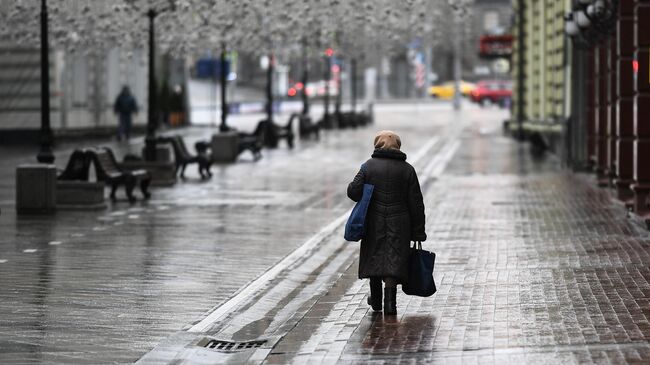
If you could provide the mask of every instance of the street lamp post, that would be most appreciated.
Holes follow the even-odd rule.
[[[230,130],[230,129],[227,125],[228,108],[227,99],[227,74],[228,70],[226,68],[226,48],[224,44],[220,57],[220,76],[221,98],[221,122],[219,128],[220,132],[226,132]]]
[[[149,63],[148,88],[149,92],[148,107],[148,116],[147,133],[145,139],[144,159],[148,161],[156,161],[156,142],[155,133],[157,121],[155,113],[156,101],[155,70],[155,19],[158,13],[152,9],[148,11],[147,15],[149,19]]]
[[[264,142],[267,147],[274,148],[278,147],[278,136],[276,130],[276,126],[273,119],[273,78],[275,62],[275,58],[272,53],[268,55],[268,66],[266,70],[267,74],[266,75],[267,79],[266,86],[266,98],[265,113],[266,111],[265,135]]]
[[[148,103],[148,117],[147,130],[145,140],[145,147],[143,156],[146,161],[156,161],[156,137],[155,135],[157,127],[156,102],[155,58],[155,18],[161,13],[168,11],[173,11],[177,8],[174,0],[169,0],[169,6],[158,10],[151,8],[146,14],[149,19],[149,61],[148,90],[149,94]]]
[[[342,93],[342,84],[341,80],[342,66],[341,57],[338,58],[339,61],[336,67],[337,72],[335,78],[336,88],[337,92],[335,102],[335,114],[336,120],[339,125],[341,124],[341,115]]]
[[[50,164],[54,162],[55,158],[52,152],[52,147],[53,137],[50,122],[50,116],[49,67],[49,53],[48,30],[48,23],[47,0],[41,0],[41,15],[40,19],[41,31],[41,119],[40,142],[40,149],[37,155],[37,161],[41,163],[46,163]]]
[[[303,86],[301,95],[303,107],[302,112],[303,115],[307,115],[309,112],[309,98],[307,88],[308,79],[309,75],[308,63],[307,46],[306,42],[303,38],[303,42],[302,49],[303,47],[302,64],[302,76],[301,81]]]
[[[266,97],[266,110],[268,126],[272,127],[274,122],[273,119],[273,76],[275,59],[273,54],[268,55],[269,61],[267,70]]]
[[[330,86],[331,70],[332,64],[331,55],[328,48],[328,53],[325,57],[325,71],[324,75],[325,83],[324,108],[324,115],[323,120],[326,128],[331,128],[330,119],[329,109],[330,99]]]
[[[458,15],[454,17],[456,32],[454,33],[453,56],[453,65],[454,85],[453,108],[455,110],[460,110],[461,108],[461,59],[460,61],[461,53],[461,36],[460,27],[461,27]]]

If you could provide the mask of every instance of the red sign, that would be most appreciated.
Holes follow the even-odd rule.
[[[513,35],[485,35],[480,38],[480,48],[479,53],[481,57],[491,58],[494,57],[510,57],[512,53]]]

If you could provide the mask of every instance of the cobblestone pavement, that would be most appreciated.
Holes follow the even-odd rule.
[[[460,116],[439,105],[392,105],[376,107],[377,125],[363,129],[326,132],[320,142],[303,142],[293,152],[283,148],[265,152],[262,160],[254,163],[243,157],[239,163],[213,167],[214,179],[201,183],[193,167],[189,168],[188,180],[170,188],[155,188],[152,200],[131,205],[124,200],[110,205],[106,210],[87,212],[60,211],[54,216],[15,216],[13,203],[14,173],[16,164],[33,159],[33,151],[8,151],[0,164],[0,209],[0,350],[0,363],[24,364],[31,363],[129,363],[135,361],[164,339],[188,325],[197,323],[212,308],[224,302],[253,279],[257,278],[350,208],[344,187],[370,152],[372,137],[376,129],[390,128],[398,130],[404,139],[405,151],[411,154],[430,141],[433,136],[453,126]],[[187,131],[188,143],[212,133],[208,128]],[[72,146],[66,145],[57,150],[57,163],[62,167]],[[136,144],[119,148],[120,154],[141,148]],[[340,276],[333,267],[320,271]],[[481,116],[474,111],[463,117],[472,119]],[[248,327],[236,333],[257,332]],[[309,300],[299,308],[309,309]]]
[[[590,177],[566,173],[558,169],[552,159],[540,160],[532,159],[525,148],[502,136],[496,121],[487,116],[463,132],[462,146],[440,177],[426,181],[427,231],[429,238],[424,247],[437,253],[435,276],[438,292],[430,298],[411,297],[398,293],[398,316],[389,318],[372,312],[366,303],[368,283],[356,279],[356,261],[344,274],[305,314],[295,327],[274,346],[264,364],[408,364],[425,363],[468,364],[650,364],[650,268],[650,235],[627,216],[626,211],[604,191],[596,188]]]

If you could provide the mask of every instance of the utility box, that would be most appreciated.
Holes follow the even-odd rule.
[[[234,162],[237,158],[239,154],[239,134],[236,132],[224,132],[222,133],[214,134],[211,141],[212,159],[215,162]]]
[[[168,163],[173,161],[172,156],[172,151],[170,147],[168,146],[163,146],[157,145],[156,148],[156,156],[155,161]],[[145,146],[142,150],[142,156],[143,156],[147,155],[145,151],[146,147]]]
[[[56,208],[56,166],[48,164],[24,164],[17,167],[16,172],[16,210],[18,214],[50,214],[55,212]]]
[[[176,182],[176,173],[175,164],[172,157],[172,151],[169,146],[156,146],[156,161],[148,161],[141,159],[131,160],[133,159],[126,159],[121,163],[119,163],[120,168],[129,171],[139,170],[143,169],[148,171],[152,176],[151,185],[159,187],[164,186],[173,186]],[[143,157],[145,154],[145,150],[143,147],[142,153]]]

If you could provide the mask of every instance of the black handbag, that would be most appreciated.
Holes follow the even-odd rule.
[[[402,291],[406,294],[424,297],[428,297],[432,295],[436,292],[436,288],[433,276],[434,265],[435,261],[435,253],[423,250],[422,247],[421,242],[417,241],[410,249],[410,252],[408,274],[408,281],[402,284]]]

